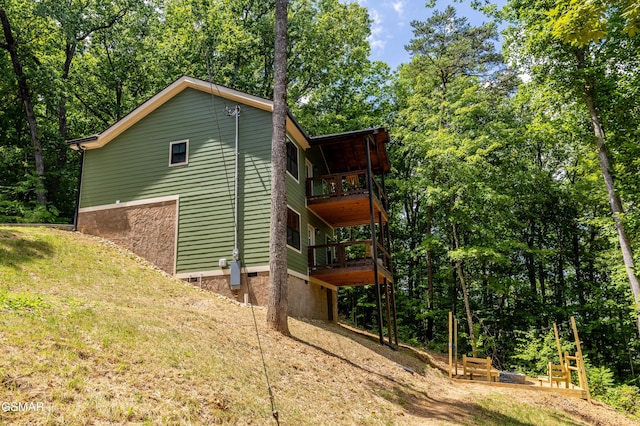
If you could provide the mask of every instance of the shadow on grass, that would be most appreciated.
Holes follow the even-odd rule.
[[[425,364],[432,364],[425,360],[423,356],[411,348],[401,344],[400,347],[395,350],[390,347],[386,344],[384,345],[380,344],[379,337],[368,332],[343,326],[342,324],[318,323],[320,322],[301,319],[300,320],[306,322],[311,325],[322,328],[331,332],[347,338],[360,345],[398,364],[399,369],[407,367],[415,373],[423,374]]]
[[[388,340],[385,336],[385,346],[381,345],[378,336],[370,332],[341,324],[335,324],[335,328],[339,334],[349,338],[355,342],[386,357],[391,360],[397,362],[399,357],[397,354],[405,354],[414,360],[418,373],[423,370],[418,366],[427,364],[433,368],[440,371],[445,374],[448,374],[448,370],[440,365],[435,361],[433,356],[427,356],[426,354],[400,342],[397,350],[382,350],[379,348],[388,347]]]
[[[404,386],[404,383],[397,381],[394,377],[383,374],[358,364],[342,356],[332,352],[322,347],[301,339],[295,336],[291,336],[292,340],[297,342],[308,346],[329,356],[337,359],[349,365],[354,368],[358,369],[369,374],[375,375],[381,378],[394,383]]]
[[[22,231],[16,230],[0,229],[0,264],[8,266],[17,269],[23,264],[31,262],[38,259],[42,259],[52,255],[54,251],[52,245],[43,241],[29,239]]]
[[[406,414],[425,419],[463,424],[490,425],[531,426],[542,424],[538,421],[527,419],[526,410],[530,409],[534,413],[538,410],[534,407],[513,409],[513,414],[507,414],[500,412],[500,408],[488,408],[486,403],[478,402],[468,402],[432,395],[392,376],[374,370],[336,353],[329,348],[322,347],[292,335],[292,339],[361,371],[383,380],[369,379],[366,384],[377,394],[388,401],[401,407]],[[380,344],[377,336],[355,332],[348,328],[338,325],[302,320],[313,326],[319,327],[348,338],[358,344],[398,364],[402,367],[401,363],[405,363],[414,358],[416,367],[425,362],[421,361],[413,350],[402,347],[398,351],[394,351],[387,347]],[[545,410],[544,420],[545,424],[577,426],[586,424],[559,413],[549,410]],[[422,374],[422,369],[416,368],[416,374]],[[521,409],[525,410],[525,414],[521,414]]]
[[[484,425],[519,426],[532,426],[541,424],[539,420],[530,420],[525,418],[516,408],[512,414],[505,414],[496,409],[488,408],[478,403],[453,400],[425,395],[424,393],[418,394],[406,391],[402,388],[394,387],[383,392],[378,392],[382,397],[401,406],[407,414],[424,419],[436,420],[450,423]],[[559,413],[545,411],[544,424],[575,426],[583,426],[582,422],[573,420]],[[529,408],[534,411],[539,410],[534,407]]]

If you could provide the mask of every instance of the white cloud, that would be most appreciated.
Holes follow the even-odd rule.
[[[369,43],[371,47],[371,50],[372,54],[377,55],[381,55],[385,48],[386,44],[386,40],[378,39],[375,38],[371,36],[369,38]]]
[[[373,54],[380,54],[383,52],[386,45],[386,40],[384,40],[385,32],[383,25],[383,21],[379,12],[375,9],[369,9],[370,18],[372,19],[371,31],[371,35],[369,37],[369,41]]]
[[[381,33],[383,30],[383,21],[379,13],[376,9],[370,9],[369,11],[370,17],[372,20],[372,33]]]
[[[396,13],[401,17],[402,17],[404,12],[404,8],[406,4],[406,1],[404,0],[399,0],[392,3],[392,6]]]

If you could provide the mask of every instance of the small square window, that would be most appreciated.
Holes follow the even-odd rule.
[[[294,179],[298,180],[299,173],[298,172],[298,148],[294,143],[287,139],[286,149],[287,161],[286,166],[287,164],[287,170],[291,175]]]
[[[173,166],[184,165],[188,164],[188,140],[184,140],[182,141],[176,141],[170,143],[169,162],[169,166]]]

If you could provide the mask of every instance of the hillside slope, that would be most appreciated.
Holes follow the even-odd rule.
[[[117,246],[88,236],[56,230],[0,227],[0,422],[7,424],[275,424],[262,363],[263,355],[281,425],[415,424],[530,425],[635,424],[604,405],[529,391],[514,391],[478,385],[451,384],[441,373],[426,366],[407,349],[396,352],[346,328],[323,323],[290,319],[291,339],[265,329],[265,309],[247,307],[174,280]],[[16,411],[18,403],[27,404],[28,411]]]

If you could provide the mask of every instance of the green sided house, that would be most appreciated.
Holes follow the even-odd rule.
[[[82,151],[83,161],[76,230],[103,237],[127,247],[168,273],[197,285],[242,301],[266,306],[268,295],[272,102],[267,100],[190,77],[182,77],[100,134],[69,141],[71,148]],[[342,286],[376,284],[380,300],[392,301],[393,293],[387,209],[384,176],[390,168],[385,145],[389,137],[385,128],[379,128],[310,138],[290,114],[287,120],[287,231],[290,316],[337,320],[337,289]],[[357,241],[336,241],[336,228],[365,225],[371,236]]]

